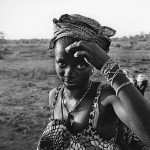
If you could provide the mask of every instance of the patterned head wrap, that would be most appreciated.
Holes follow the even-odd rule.
[[[115,35],[116,31],[113,29],[105,26],[101,26],[97,21],[87,17],[76,14],[72,15],[65,14],[60,17],[59,20],[55,19],[55,18],[53,19],[54,27],[54,35],[52,39],[50,40],[50,44],[49,49],[53,49],[57,40],[63,37],[70,37],[75,38],[80,40],[84,40],[98,43],[102,49],[103,48],[107,53],[109,51],[109,47],[111,42],[110,37],[114,35]]]

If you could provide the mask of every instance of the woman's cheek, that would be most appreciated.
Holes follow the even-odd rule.
[[[63,77],[64,75],[64,70],[60,69],[57,70],[57,74],[59,77]]]

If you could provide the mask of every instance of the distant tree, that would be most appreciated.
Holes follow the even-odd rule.
[[[0,32],[0,44],[5,42],[5,34],[2,32]]]

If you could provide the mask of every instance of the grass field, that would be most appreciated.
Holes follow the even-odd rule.
[[[37,145],[38,140],[41,134],[46,126],[48,122],[49,115],[48,98],[48,91],[55,86],[60,84],[55,72],[54,63],[54,59],[52,51],[49,56],[47,56],[46,49],[48,48],[48,44],[15,44],[4,44],[0,46],[0,150],[35,150]],[[132,50],[124,49],[121,47],[117,48],[112,46],[109,54],[117,60],[123,68],[127,68],[134,72],[136,75],[140,73],[145,73],[150,77],[150,50]],[[93,75],[93,80],[105,80],[100,76],[98,71],[96,71],[94,77]],[[150,87],[148,87],[146,91],[145,97],[150,100]]]

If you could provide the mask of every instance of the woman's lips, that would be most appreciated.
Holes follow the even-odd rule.
[[[69,79],[71,80],[64,80],[65,83],[71,85],[73,85],[77,83],[75,80]]]

